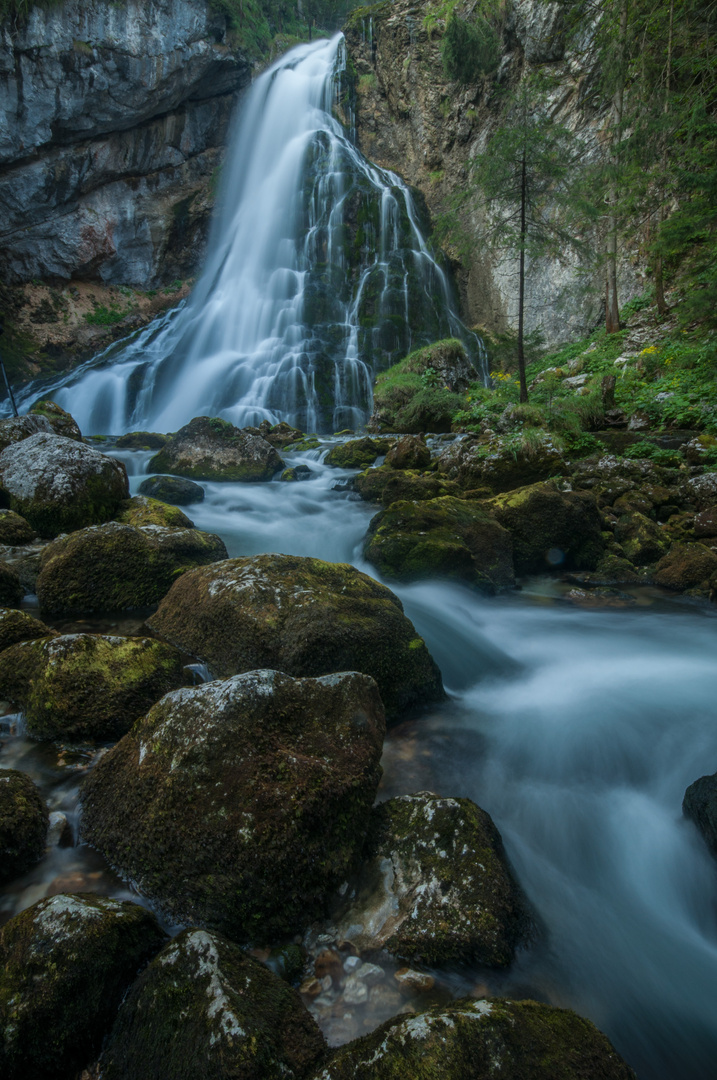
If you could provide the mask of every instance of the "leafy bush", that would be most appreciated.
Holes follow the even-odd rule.
[[[497,33],[486,19],[479,14],[471,23],[451,13],[448,19],[442,45],[442,54],[445,73],[449,78],[464,84],[475,83],[481,75],[490,73],[496,70],[500,57],[500,43]]]

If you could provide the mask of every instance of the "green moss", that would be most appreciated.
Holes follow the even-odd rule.
[[[35,536],[35,529],[23,518],[13,511],[6,509],[0,509],[0,543],[12,546],[31,543]]]
[[[376,440],[366,437],[358,440],[353,440],[333,446],[329,451],[324,459],[325,464],[335,467],[353,469],[365,469],[374,462],[379,455],[386,452],[388,444],[381,440]]]
[[[9,881],[25,872],[44,855],[48,821],[47,807],[39,791],[29,776],[19,771],[4,769],[0,772],[0,884]],[[0,1048],[0,1061],[3,1054]]]
[[[120,522],[137,527],[151,525],[181,528],[194,528],[194,523],[177,507],[153,498],[139,495],[133,497],[122,504],[114,519]]]

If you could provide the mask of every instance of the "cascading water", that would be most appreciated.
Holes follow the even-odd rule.
[[[454,311],[449,282],[427,247],[408,188],[397,176],[364,160],[335,116],[346,85],[343,37],[297,46],[258,79],[244,102],[225,170],[221,211],[214,225],[205,268],[186,305],[164,317],[123,346],[114,346],[69,376],[41,388],[74,414],[85,433],[119,433],[138,428],[172,431],[198,414],[218,415],[240,426],[284,419],[308,431],[358,426],[369,414],[373,375],[418,346],[450,335],[462,337],[476,353],[476,339],[466,331]],[[38,387],[27,390],[25,400],[37,397]]]

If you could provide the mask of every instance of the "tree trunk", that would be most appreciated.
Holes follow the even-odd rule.
[[[525,369],[524,342],[524,307],[525,273],[526,213],[527,187],[527,175],[526,152],[524,146],[521,169],[521,220],[519,266],[519,300],[518,323],[518,362],[520,386],[520,403],[528,402],[528,396]]]
[[[611,141],[611,175],[608,199],[609,208],[606,251],[608,294],[608,302],[606,306],[606,332],[610,334],[619,331],[619,308],[617,290],[618,207],[619,193],[618,177],[624,101],[628,0],[622,0],[620,15],[618,46],[620,61],[616,87],[613,96],[611,115],[612,136]]]

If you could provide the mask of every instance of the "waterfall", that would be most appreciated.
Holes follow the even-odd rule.
[[[397,175],[367,162],[352,143],[350,127],[339,120],[349,85],[342,34],[331,39],[297,46],[257,78],[242,105],[225,164],[219,204],[205,266],[188,301],[136,335],[129,343],[116,344],[71,373],[40,389],[74,414],[84,433],[120,433],[135,429],[174,430],[198,414],[218,415],[240,426],[285,420],[306,430],[330,431],[362,424],[370,412],[374,375],[416,347],[449,335],[461,337],[475,356],[479,347],[456,315],[449,281],[426,244],[409,190]],[[27,403],[38,396],[38,385],[25,392]]]

